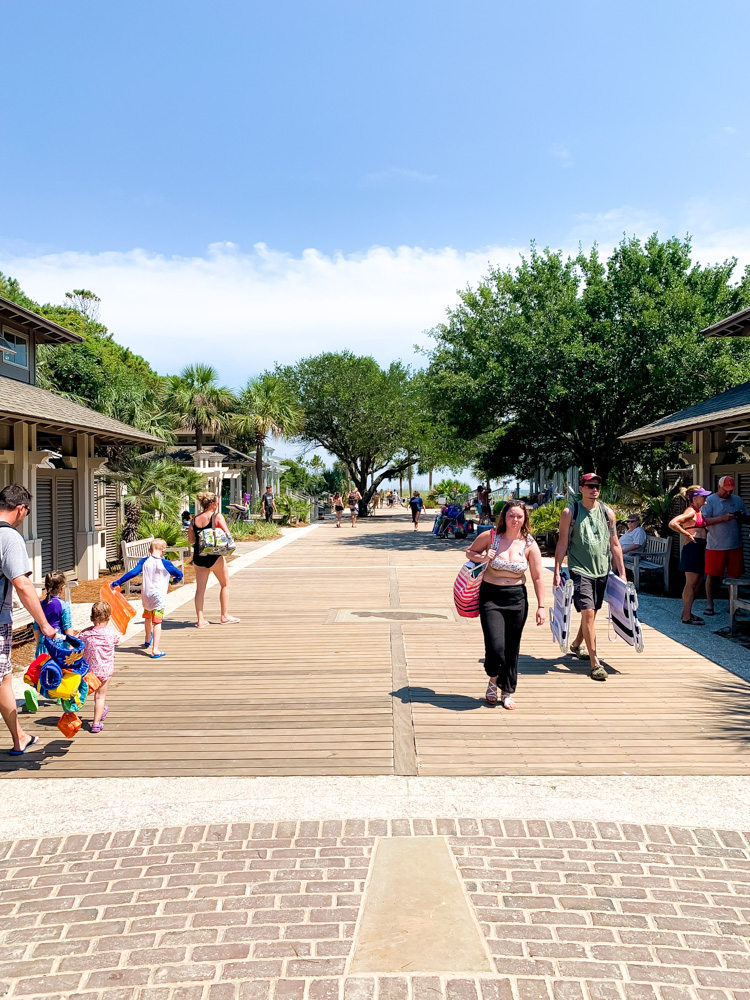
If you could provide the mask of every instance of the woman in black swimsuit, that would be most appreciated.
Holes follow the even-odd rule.
[[[197,494],[196,501],[202,510],[191,520],[188,532],[188,541],[193,547],[193,564],[195,568],[196,580],[195,606],[198,620],[196,628],[202,628],[210,624],[204,617],[203,609],[205,592],[210,574],[212,570],[220,584],[221,624],[232,624],[240,622],[238,618],[230,616],[228,611],[229,595],[229,580],[226,560],[223,555],[200,555],[197,533],[208,526],[220,528],[229,534],[229,529],[222,515],[218,511],[218,498],[214,492],[202,492]]]
[[[340,529],[344,506],[343,499],[340,492],[337,491],[333,496],[331,500],[336,516],[336,527]]]

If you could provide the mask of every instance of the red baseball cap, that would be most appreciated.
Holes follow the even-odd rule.
[[[734,491],[735,487],[735,482],[734,477],[728,475],[719,479],[718,483],[718,487],[727,491]]]
[[[602,480],[600,476],[594,472],[583,474],[579,481],[580,485],[597,485],[601,486]]]

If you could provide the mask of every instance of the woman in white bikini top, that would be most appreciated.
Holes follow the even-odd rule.
[[[529,532],[529,513],[522,503],[511,501],[506,503],[497,521],[495,530],[481,533],[466,551],[468,558],[475,562],[486,562],[486,567],[479,593],[480,619],[485,641],[484,669],[489,679],[485,700],[491,705],[500,704],[506,709],[516,709],[514,697],[517,680],[517,667],[521,638],[528,612],[528,599],[525,584],[527,571],[531,577],[537,600],[536,624],[540,627],[545,622],[544,587],[540,549]]]

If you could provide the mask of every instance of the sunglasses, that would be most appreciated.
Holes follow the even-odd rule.
[[[601,484],[597,484],[590,483],[586,484],[582,484],[583,489],[584,488],[601,490]]]

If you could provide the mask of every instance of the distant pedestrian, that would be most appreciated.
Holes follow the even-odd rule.
[[[25,732],[20,723],[12,683],[11,647],[12,643],[12,597],[14,586],[21,603],[40,627],[42,635],[55,640],[57,630],[47,621],[31,579],[32,569],[25,542],[20,529],[30,509],[32,497],[28,490],[21,485],[11,484],[0,490],[0,677],[0,713],[13,739],[13,747],[8,753],[19,756],[39,743],[39,737]]]
[[[742,520],[748,517],[748,512],[743,500],[734,493],[735,483],[733,476],[724,476],[719,480],[717,492],[708,496],[702,512],[707,531],[707,540],[705,561],[707,606],[704,613],[710,616],[715,615],[714,596],[716,585],[714,580],[725,575],[734,578],[742,576],[744,572],[744,563],[741,526]]]
[[[266,490],[262,497],[263,509],[266,522],[271,522],[274,514],[277,510],[274,496],[271,485],[267,485]]]
[[[425,504],[422,499],[419,491],[415,491],[409,502],[415,531],[418,530],[420,516]]]
[[[388,490],[386,496],[387,504],[388,508],[393,506],[393,492],[392,490]]]
[[[490,507],[491,503],[489,487],[480,482],[477,488],[477,513],[480,523],[487,523],[491,518],[491,512]]]
[[[85,655],[91,670],[101,683],[99,688],[94,692],[94,717],[90,731],[95,735],[103,731],[105,719],[108,713],[106,698],[108,683],[114,672],[115,649],[122,637],[118,631],[110,626],[111,608],[106,601],[97,601],[92,605],[91,616],[92,625],[81,632],[80,637],[85,646]]]
[[[195,604],[197,619],[196,628],[203,628],[211,624],[205,619],[203,609],[206,588],[211,571],[216,576],[220,586],[220,600],[221,616],[220,620],[222,625],[239,623],[239,619],[230,615],[228,610],[229,598],[229,577],[225,555],[206,555],[200,553],[199,534],[205,527],[218,528],[229,534],[229,530],[225,520],[219,511],[219,501],[216,493],[204,491],[197,494],[196,500],[201,509],[192,519],[188,533],[188,541],[193,547],[193,564],[195,568],[196,585]]]
[[[595,618],[602,605],[611,563],[622,580],[626,580],[625,569],[613,511],[598,500],[602,482],[597,473],[587,473],[579,480],[583,500],[575,501],[562,512],[559,525],[559,539],[555,553],[554,586],[560,587],[562,562],[567,552],[570,575],[574,585],[574,606],[582,617],[577,635],[570,648],[571,653],[580,660],[590,659],[592,680],[607,681],[607,672],[598,659],[596,645]]]
[[[528,598],[525,584],[527,571],[531,576],[537,601],[536,625],[543,626],[546,616],[541,554],[538,546],[529,531],[529,513],[524,504],[517,501],[508,501],[497,518],[495,530],[480,533],[466,552],[468,558],[478,562],[485,561],[487,565],[479,592],[479,606],[485,646],[484,668],[489,680],[485,698],[489,705],[499,704],[510,711],[517,707],[513,696],[516,690],[518,657],[523,629],[528,615]]]
[[[357,488],[353,487],[348,494],[347,501],[349,508],[352,528],[356,527],[355,526],[359,510],[359,502],[362,498],[361,494]]]
[[[679,568],[685,575],[685,584],[682,595],[683,605],[681,620],[684,625],[705,625],[704,619],[692,613],[692,607],[705,572],[706,539],[707,533],[703,516],[703,509],[710,492],[697,485],[680,490],[680,495],[689,503],[684,512],[669,521],[669,528],[685,538],[680,559]]]
[[[343,498],[340,492],[338,490],[331,499],[331,503],[336,517],[336,527],[340,529],[341,527],[341,523],[344,510],[344,505]]]
[[[112,587],[118,587],[140,575],[142,576],[141,592],[145,625],[145,637],[144,648],[150,647],[153,641],[151,658],[160,658],[166,655],[160,648],[160,642],[170,580],[178,584],[183,578],[183,572],[165,558],[166,542],[163,538],[153,538],[150,545],[150,555],[138,561],[135,567],[112,583]]]

